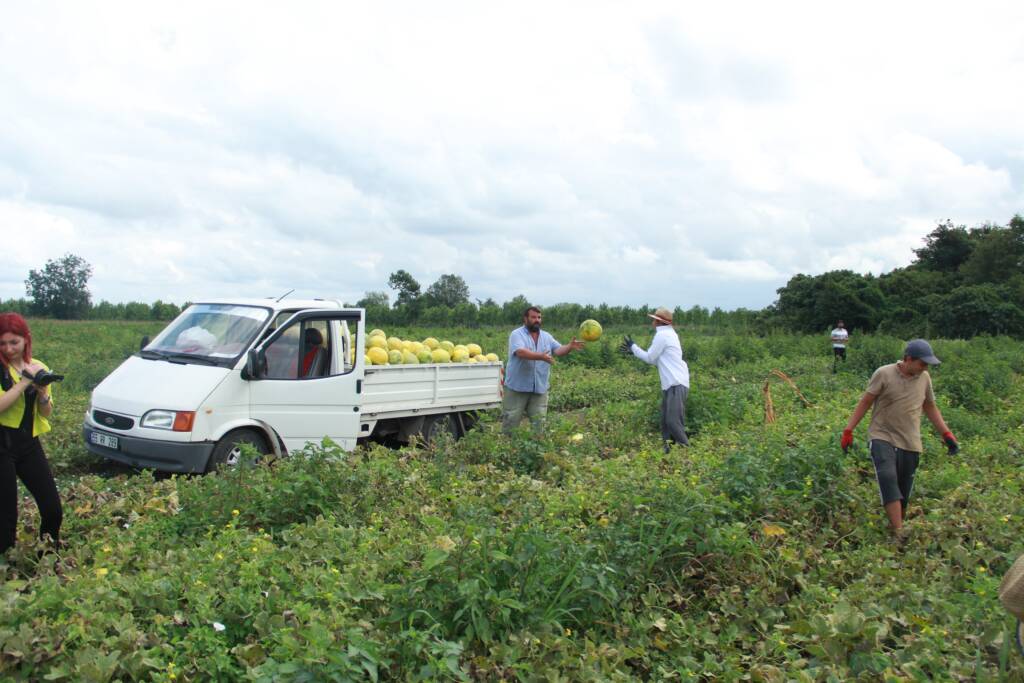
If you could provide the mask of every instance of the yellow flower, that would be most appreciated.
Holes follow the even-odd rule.
[[[986,567],[982,566],[979,566],[978,570],[980,573],[984,573],[988,571],[987,570]]]
[[[569,628],[565,628],[564,631],[565,636],[571,636],[572,634],[572,630]]]
[[[598,519],[598,524],[603,527],[604,527],[608,526],[610,522],[608,518],[606,517],[602,517]]]
[[[232,511],[232,515],[234,516],[238,516],[240,513],[241,512],[237,509],[233,509]]]
[[[105,552],[110,552],[111,550],[111,549],[109,545],[105,545],[102,547],[102,551]]]
[[[224,558],[223,554],[219,552],[218,551],[215,556],[217,560],[223,560]]]
[[[435,540],[435,546],[440,549],[446,552],[450,552],[457,546],[456,542],[447,535],[437,536]]]
[[[585,436],[581,433],[576,433],[571,437],[573,442],[579,442],[583,440]]]
[[[102,577],[106,576],[109,572],[110,571],[106,568],[101,567],[101,568],[96,568],[95,573],[97,577]]]

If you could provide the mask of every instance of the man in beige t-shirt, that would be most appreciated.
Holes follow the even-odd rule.
[[[941,434],[951,455],[959,451],[958,443],[944,421],[936,404],[927,366],[940,364],[928,342],[921,338],[907,342],[902,361],[878,368],[872,376],[866,391],[855,408],[842,434],[841,445],[845,452],[853,443],[853,431],[870,407],[872,414],[868,430],[871,452],[882,501],[893,532],[899,542],[905,540],[903,521],[912,489],[914,476],[922,449],[920,419],[922,411]]]

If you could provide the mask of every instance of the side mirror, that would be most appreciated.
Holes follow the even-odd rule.
[[[263,375],[263,357],[259,350],[251,349],[247,353],[247,360],[242,372],[242,378],[248,380],[259,380]]]
[[[144,335],[141,339],[139,349],[140,351],[150,344],[150,338],[148,335]]]

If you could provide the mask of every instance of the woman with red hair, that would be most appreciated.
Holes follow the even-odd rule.
[[[0,424],[0,555],[15,545],[18,510],[18,493],[17,480],[20,479],[34,498],[40,511],[40,538],[48,538],[56,547],[59,543],[59,534],[62,521],[62,507],[52,472],[38,437],[51,429],[47,418],[52,414],[53,404],[49,386],[39,386],[32,381],[38,371],[50,369],[31,355],[32,339],[27,322],[17,313],[2,313],[0,317]]]

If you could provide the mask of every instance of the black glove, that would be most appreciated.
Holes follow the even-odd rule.
[[[632,347],[634,343],[630,336],[626,335],[622,343],[619,348],[620,352],[626,355],[632,355]]]
[[[951,431],[946,431],[942,437],[947,447],[948,455],[956,455],[959,451],[959,445],[955,437]]]

